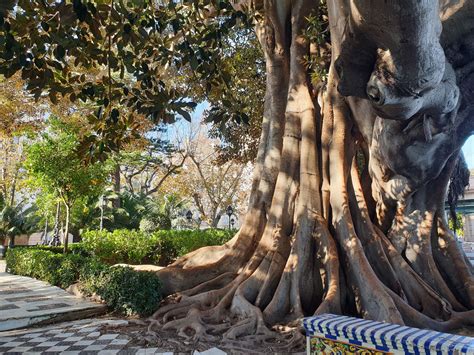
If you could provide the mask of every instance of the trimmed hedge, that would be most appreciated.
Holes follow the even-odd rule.
[[[178,258],[192,251],[205,246],[222,245],[233,237],[235,231],[212,229],[205,230],[164,230],[158,231],[152,234],[147,234],[143,232],[131,230],[115,230],[114,232],[102,231],[88,231],[82,235],[81,249],[107,263],[112,264],[118,263],[139,264],[147,263],[158,264],[164,266]]]
[[[6,266],[8,271],[14,274],[31,277],[45,281],[55,286],[66,288],[78,280],[83,257],[75,254],[61,254],[41,248],[34,248],[28,247],[26,248],[18,247],[8,249],[6,256]]]
[[[88,295],[96,294],[104,300],[109,307],[122,314],[129,316],[136,314],[143,316],[148,316],[152,314],[157,310],[159,302],[162,298],[161,293],[161,284],[155,273],[151,272],[138,272],[129,267],[109,267],[100,271],[101,266],[94,271],[99,271],[96,275],[89,275],[82,278],[81,288]]]
[[[105,231],[91,231],[85,232],[82,236],[81,248],[104,262],[111,264],[121,263],[134,264],[138,264],[142,263],[146,260],[153,263],[158,261],[160,253],[159,248],[160,244],[158,238],[154,235],[148,235],[142,232],[133,230],[116,230],[111,232]]]
[[[42,247],[16,247],[8,250],[6,257],[7,270],[14,274],[31,277],[45,281],[53,285],[65,288],[78,281],[83,292],[88,295],[96,294],[113,310],[128,316],[133,315],[147,316],[152,314],[158,307],[161,298],[161,284],[157,275],[152,272],[135,271],[128,267],[115,267],[102,263],[98,259],[77,254],[59,254],[54,248]]]
[[[137,314],[143,316],[149,315],[155,311],[161,298],[161,286],[157,275],[152,272],[137,272],[130,268],[113,267],[109,264],[124,263],[134,264],[149,263],[165,265],[190,252],[202,247],[223,244],[232,238],[236,231],[210,229],[206,230],[164,230],[149,234],[137,231],[117,230],[113,232],[101,231],[91,231],[84,233],[82,242],[71,244],[69,254],[62,254],[62,247],[43,246],[29,247],[16,247],[7,251],[6,261],[9,272],[42,280],[59,287],[65,288],[79,281],[84,292],[89,295],[97,294],[113,309],[126,315]]]
[[[231,239],[236,232],[232,230],[210,229],[204,230],[163,230],[155,232],[155,234],[160,242],[160,252],[161,256],[159,260],[159,265],[166,266],[171,262],[184,255],[205,246],[209,246],[222,245]]]

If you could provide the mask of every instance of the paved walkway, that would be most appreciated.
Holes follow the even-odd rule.
[[[122,326],[127,324],[127,320],[103,319],[88,319],[59,324],[52,326],[11,331],[7,332],[0,332],[0,353],[11,354],[18,353],[39,354],[48,353],[77,354],[155,354],[159,353],[164,354],[170,354],[156,348],[152,348],[146,349],[137,347],[129,346],[131,339],[125,335],[111,330],[105,332],[104,327]]]
[[[174,355],[165,349],[151,348],[145,348],[132,345],[132,340],[129,335],[121,333],[113,329],[129,324],[127,320],[115,319],[87,319],[45,327],[17,330],[6,332],[0,332],[0,354],[49,354],[86,355],[97,354],[101,355],[130,354],[140,354],[149,355],[153,354]],[[226,353],[216,348],[213,348],[203,352],[194,351],[192,355],[225,355]]]
[[[17,329],[40,323],[43,324],[67,320],[80,319],[105,313],[106,309],[105,305],[90,302],[76,297],[57,287],[52,286],[44,282],[30,278],[9,274],[4,272],[0,272],[0,331]]]
[[[84,354],[88,355],[93,354],[109,355],[120,354],[156,354],[173,355],[167,349],[145,348],[134,345],[132,341],[133,333],[120,332],[119,328],[128,325],[129,321],[109,317],[86,319],[103,313],[107,310],[104,305],[93,303],[74,296],[59,288],[31,278],[8,274],[5,270],[5,262],[0,259],[0,354]],[[216,348],[201,352],[195,351],[193,355],[225,355],[226,353]]]

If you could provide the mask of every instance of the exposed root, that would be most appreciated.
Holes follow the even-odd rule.
[[[451,232],[447,227],[445,221],[440,217],[438,217],[438,222],[437,239],[433,245],[435,259],[445,279],[460,299],[468,309],[474,309],[474,270],[468,259],[466,260],[465,255],[459,247]]]
[[[236,274],[229,272],[220,275],[213,279],[196,286],[196,287],[184,291],[180,293],[181,295],[190,296],[209,291],[215,289],[221,288],[230,283],[236,276]]]

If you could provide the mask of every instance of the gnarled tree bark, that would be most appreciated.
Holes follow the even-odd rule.
[[[304,61],[310,54],[310,44],[304,34],[309,15],[317,10],[317,0],[266,0],[252,2],[253,10],[263,13],[263,20],[255,26],[266,57],[267,87],[261,139],[249,209],[241,230],[224,246],[201,249],[185,256],[159,272],[166,294],[175,296],[154,315],[150,331],[157,325],[176,329],[183,335],[201,339],[223,333],[226,338],[266,339],[272,336],[268,329],[275,324],[289,324],[304,316],[327,312],[349,314],[371,319],[447,331],[474,323],[474,273],[447,226],[444,209],[447,185],[463,142],[474,131],[474,1],[391,1],[328,0],[332,60],[326,85],[312,87]]]

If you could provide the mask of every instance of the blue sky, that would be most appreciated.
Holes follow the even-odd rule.
[[[474,169],[474,136],[471,136],[466,142],[463,147],[463,150],[466,161],[469,168],[470,169]]]

